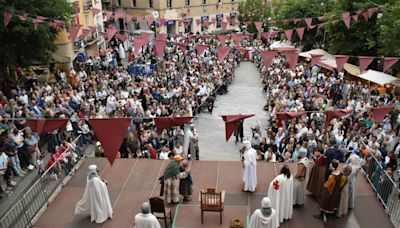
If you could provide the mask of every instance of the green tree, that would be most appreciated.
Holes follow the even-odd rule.
[[[332,9],[333,5],[329,2],[325,2],[321,4],[322,0],[288,0],[282,5],[277,13],[277,18],[282,20],[289,19],[294,19],[298,18],[300,19],[310,17],[317,18],[315,17],[321,16]],[[324,38],[324,30],[317,30],[317,28],[310,30],[305,29],[302,42],[298,37],[296,32],[294,30],[292,38],[292,42],[297,43],[301,43],[304,47],[305,50],[311,49],[317,46],[322,46]],[[296,25],[291,21],[287,24],[279,23],[278,26],[283,29],[289,29],[301,27],[307,27],[306,23],[302,20]],[[317,19],[313,19],[313,24],[321,23],[323,21],[317,21]]]
[[[0,57],[0,69],[1,79],[8,78],[15,66],[20,66],[24,67],[30,65],[34,62],[41,62],[45,63],[49,61],[51,52],[56,51],[56,46],[54,43],[57,33],[55,29],[49,27],[47,23],[39,23],[37,30],[34,29],[31,18],[38,16],[42,16],[53,19],[67,20],[72,12],[72,9],[66,0],[0,0],[0,10],[1,14],[0,21],[0,49],[3,53]],[[7,27],[3,27],[3,15],[4,11],[11,11],[14,15]],[[21,15],[24,12],[28,14],[30,19],[22,22],[15,14]]]
[[[241,2],[239,5],[239,19],[242,23],[247,21],[254,22],[261,21],[266,22],[270,16],[271,14],[271,7],[269,4],[265,4],[263,0],[246,0],[245,2]],[[250,32],[257,32],[257,31],[254,25],[250,25],[250,27],[246,29]],[[268,29],[267,25],[264,24],[264,29]]]
[[[381,16],[382,16],[378,21],[380,35],[379,33],[379,54],[386,56],[400,56],[400,1],[397,1],[393,4],[385,4],[382,11]]]

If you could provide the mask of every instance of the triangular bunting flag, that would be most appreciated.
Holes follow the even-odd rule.
[[[82,29],[82,38],[84,38],[88,36],[91,31],[90,29]]]
[[[154,118],[155,126],[156,126],[158,135],[161,135],[164,129],[169,128],[174,126],[178,126],[188,123],[192,120],[192,117],[156,117],[158,118]]]
[[[374,59],[374,57],[364,56],[358,56],[359,62],[360,73],[364,72]]]
[[[166,42],[163,40],[155,40],[153,41],[154,43],[154,54],[159,57],[163,57],[164,55],[165,48]]]
[[[363,12],[362,14],[366,22],[368,21],[369,17],[369,15],[367,11]]]
[[[147,39],[148,40],[152,34],[153,33],[147,32],[142,32],[140,36],[142,37],[140,38]]]
[[[304,18],[304,20],[309,28],[312,27],[312,19],[314,18]]]
[[[326,118],[324,126],[324,129],[327,129],[330,124],[330,123],[332,119],[341,117],[351,112],[353,110],[349,109],[344,109],[340,110],[328,111],[326,113]]]
[[[219,48],[218,46],[216,50],[217,52],[217,56],[219,61],[223,61],[226,58],[230,51],[230,48],[226,46],[219,46]]]
[[[183,50],[187,50],[187,47],[185,43],[180,42],[176,42],[177,47],[178,46]]]
[[[157,37],[159,40],[167,41],[168,35],[168,34],[163,33],[159,33]]]
[[[116,27],[114,26],[108,26],[110,27],[106,29],[107,36],[107,40],[110,41],[116,33],[117,31]]]
[[[359,14],[354,14],[356,15],[351,16],[355,23],[358,23],[358,20]]]
[[[112,118],[110,119],[90,119],[90,123],[93,129],[95,137],[99,140],[107,158],[112,165],[116,159],[119,149],[124,138],[127,132],[129,126],[131,122],[131,118]]]
[[[123,42],[124,41],[128,38],[127,37],[125,34],[117,34],[116,37],[117,39]]]
[[[233,34],[233,38],[236,45],[238,48],[240,45],[240,43],[243,38],[243,35],[241,34]]]
[[[349,56],[343,55],[335,55],[335,58],[337,67],[337,71],[340,72],[343,70],[344,63],[345,64],[348,60]]]
[[[262,31],[263,22],[254,22],[254,24],[257,30],[260,32]]]
[[[379,7],[375,7],[373,8],[369,8],[367,11],[369,19],[370,17],[371,19],[371,17],[374,13],[378,11]]]
[[[290,119],[292,119],[300,117],[308,113],[306,112],[281,112],[283,113],[278,113],[276,114],[278,123],[281,123],[283,126],[285,122],[285,120]]]
[[[101,10],[96,8],[92,8],[91,11],[92,11],[92,15],[95,16],[100,12],[101,12]]]
[[[224,32],[228,31],[227,30],[227,28],[228,22],[223,21],[222,23],[221,21],[221,27]]]
[[[70,34],[70,38],[72,42],[75,42],[77,35],[79,31],[80,27],[79,25],[71,25],[69,32]]]
[[[126,19],[127,23],[131,22],[133,17],[133,15],[128,14],[124,15],[126,16]],[[161,19],[159,20],[161,21]],[[161,22],[159,23],[161,24]]]
[[[294,25],[295,25],[302,20],[300,19],[293,19],[293,21]]]
[[[201,19],[196,19],[195,21],[197,26],[199,26],[201,23]]]
[[[206,48],[208,48],[208,46],[207,45],[203,45],[199,44],[196,46],[197,54],[198,55],[202,55]]]
[[[34,119],[36,120],[29,119],[28,121],[27,119],[27,124],[32,130],[34,132],[38,133],[39,135],[41,134],[48,133],[61,128],[63,127],[67,124],[68,120],[69,119]]]
[[[148,25],[151,25],[153,22],[153,17],[151,15],[147,15],[149,16],[146,16],[146,20]]]
[[[262,51],[261,54],[262,60],[262,64],[267,67],[267,68],[271,66],[274,58],[276,56],[276,52],[274,51],[264,50],[266,51]]]
[[[383,72],[385,72],[391,67],[398,62],[400,58],[386,57],[384,59],[384,63]]]
[[[227,37],[227,35],[217,35],[218,38],[222,45],[224,45],[226,41]]]
[[[232,134],[235,132],[236,128],[236,123],[241,120],[254,116],[254,114],[250,114],[244,115],[240,114],[238,115],[223,115],[221,116],[225,123],[226,141],[228,141]]]
[[[373,107],[372,110],[373,112],[374,122],[378,124],[379,122],[383,120],[386,115],[391,111],[393,110],[394,106],[382,106],[378,107]]]
[[[148,40],[144,38],[135,37],[134,39],[134,43],[133,41],[134,45],[135,53],[138,54],[142,47],[146,44],[147,44]]]
[[[270,33],[268,32],[262,32],[261,35],[262,38],[266,40],[268,40],[270,36]]]
[[[3,20],[4,27],[6,27],[9,23],[11,20],[13,14],[11,13],[13,12],[8,11],[4,11],[4,15]]]
[[[289,52],[284,52],[284,54],[286,58],[288,63],[292,70],[294,70],[297,64],[299,54],[295,51],[287,51]]]
[[[161,26],[163,26],[166,22],[167,20],[163,18],[161,18],[159,19],[160,25]]]
[[[305,27],[299,27],[301,28],[296,28],[296,31],[300,40],[304,39],[303,38]]]
[[[319,25],[318,23],[317,29],[320,30],[320,29],[325,27],[326,23],[320,23]]]
[[[293,29],[289,29],[284,31],[286,37],[289,42],[291,42],[292,35],[293,33]]]
[[[343,14],[342,12],[342,17],[343,21],[347,28],[348,29],[350,29],[350,24],[351,20],[350,13],[348,12],[344,12]]]
[[[136,20],[138,24],[139,23],[143,21],[143,16],[136,16]]]

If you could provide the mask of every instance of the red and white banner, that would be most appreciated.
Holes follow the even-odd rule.
[[[370,17],[371,19],[371,17],[374,13],[378,11],[379,7],[375,7],[373,8],[369,8],[367,11],[369,19]]]
[[[359,62],[360,73],[364,72],[368,67],[374,59],[374,57],[366,56],[358,56]]]
[[[298,27],[300,28],[296,28],[296,31],[300,40],[304,39],[303,38],[305,27]]]
[[[342,12],[342,17],[343,21],[347,28],[348,29],[350,29],[350,23],[351,21],[350,12],[344,12],[343,14]]]
[[[116,37],[117,39],[123,42],[124,41],[127,39],[127,35],[123,34],[117,34]]]
[[[13,12],[8,11],[4,11],[4,15],[3,20],[4,27],[6,27],[9,23],[11,20],[13,14],[11,13]]]
[[[275,59],[276,53],[277,52],[273,51],[265,50],[261,52],[262,62],[263,65],[267,67],[270,67],[272,64],[274,57]]]
[[[165,48],[166,42],[163,40],[154,40],[154,54],[159,57],[163,57],[164,55]]]
[[[297,52],[295,51],[286,51],[288,52],[284,52],[284,54],[286,58],[288,63],[292,70],[294,70],[297,64],[298,58],[299,56]]]
[[[123,139],[127,133],[128,128],[131,122],[131,118],[112,118],[108,119],[90,119],[90,123],[93,129],[95,137],[99,140],[107,158],[112,165],[116,158],[120,147],[122,143]]]
[[[208,46],[209,45],[203,45],[199,44],[196,46],[197,54],[198,55],[202,55],[206,48],[207,50]]]
[[[147,32],[142,32],[140,36],[141,36],[141,38],[148,40],[149,38],[152,34],[153,33]]]
[[[349,58],[349,56],[345,55],[335,55],[335,58],[337,67],[337,71],[339,72],[343,71],[343,67],[347,62]]]
[[[351,16],[355,23],[358,23],[358,20],[359,14],[354,14],[356,15]]]
[[[385,57],[384,60],[383,72],[385,72],[395,64],[399,61],[400,58],[389,57]]]
[[[230,48],[226,46],[219,46],[219,48],[218,46],[216,50],[217,52],[217,56],[219,61],[223,61],[226,58],[230,51]]]

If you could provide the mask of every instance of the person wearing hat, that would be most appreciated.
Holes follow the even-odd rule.
[[[244,192],[253,192],[256,190],[257,182],[257,175],[256,171],[257,161],[257,154],[256,150],[252,148],[251,143],[249,140],[243,141],[244,145],[244,149],[243,164],[244,169],[243,178],[242,177],[244,184]]]
[[[306,179],[307,170],[309,162],[308,158],[306,157],[307,153],[306,151],[302,150],[301,149],[298,153],[298,162],[296,171],[294,175],[293,176],[294,180],[293,181],[293,205],[299,206],[303,206],[305,199]]]
[[[151,207],[149,203],[148,202],[144,202],[141,206],[141,213],[136,214],[134,220],[134,227],[137,228],[161,228],[160,224],[156,217],[152,214],[150,213],[151,209]]]
[[[179,189],[180,179],[186,178],[188,174],[188,171],[181,172],[180,169],[180,164],[183,159],[183,157],[179,155],[175,155],[168,165],[165,169],[163,177],[164,183],[164,187],[163,191],[166,203],[179,203]]]
[[[82,199],[76,204],[75,209],[75,215],[91,215],[91,222],[101,223],[105,222],[108,218],[112,218],[113,211],[109,196],[107,187],[106,182],[100,179],[97,169],[97,165],[92,164],[88,167],[89,169],[87,177],[87,182],[84,194]]]
[[[268,197],[264,197],[261,202],[261,208],[255,210],[252,215],[250,219],[250,228],[276,228],[279,226],[277,222],[276,215],[276,211],[272,208],[271,207],[271,203],[269,198]]]

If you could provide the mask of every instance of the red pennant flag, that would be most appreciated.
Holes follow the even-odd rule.
[[[271,66],[272,64],[272,62],[275,56],[276,56],[276,52],[274,51],[273,51],[266,50],[261,52],[262,61],[263,65],[267,67],[267,68]]]
[[[187,47],[185,43],[180,42],[176,42],[176,46],[177,45],[183,50],[187,50]]]
[[[254,24],[256,28],[259,32],[262,31],[263,22],[254,22]]]
[[[308,30],[310,30],[314,29],[317,25],[312,25],[308,27]]]
[[[221,21],[221,27],[224,32],[228,31],[227,30],[227,28],[228,22],[223,21],[222,23]]]
[[[136,16],[136,20],[138,24],[139,23],[143,21],[143,17],[141,16]]]
[[[361,74],[363,72],[364,72],[374,59],[374,57],[364,56],[358,56],[359,62],[359,66]]]
[[[32,130],[32,131],[37,133],[40,134],[48,133],[63,127],[67,124],[68,120],[69,119],[34,119],[36,120],[29,119],[28,121],[27,119],[27,124]]]
[[[199,26],[201,23],[201,19],[196,19],[195,21],[197,26]]]
[[[375,123],[378,123],[383,120],[386,115],[395,107],[393,106],[382,106],[378,107],[374,107],[372,108],[374,120]]]
[[[369,18],[369,14],[368,11],[366,11],[362,13],[363,16],[366,22],[367,22]]]
[[[219,46],[219,48],[218,46],[216,50],[217,52],[217,56],[219,61],[223,61],[226,58],[230,51],[230,48],[226,46]]]
[[[304,39],[303,38],[305,27],[299,27],[301,28],[296,28],[296,31],[300,40]]]
[[[199,45],[199,43],[196,47],[197,53],[197,55],[202,55],[206,48],[208,48],[208,46],[206,45]]]
[[[400,58],[386,57],[384,59],[384,63],[383,72],[385,72],[396,63],[397,63]]]
[[[163,40],[154,40],[154,54],[159,57],[163,57],[164,55],[165,48],[166,42]]]
[[[226,41],[227,37],[227,35],[217,35],[218,38],[222,45],[224,45]]]
[[[350,56],[342,55],[335,55],[335,58],[337,67],[337,71],[340,72],[344,69],[343,68],[344,64],[348,61],[349,57]]]
[[[107,40],[110,41],[116,33],[117,31],[116,27],[114,26],[108,26],[110,27],[106,29],[107,36]]]
[[[291,42],[292,35],[293,33],[293,29],[287,29],[289,30],[285,30],[284,32],[288,41]]]
[[[142,32],[141,34],[141,38],[146,39],[148,40],[149,38],[152,34],[153,33],[147,32]]]
[[[317,29],[319,30],[325,26],[327,24],[325,23],[320,23],[319,25],[318,23]]]
[[[332,119],[341,117],[353,111],[350,109],[343,109],[341,110],[327,111],[326,114],[326,118],[325,122],[324,129],[327,129],[330,124],[330,123]]]
[[[261,35],[262,38],[266,40],[268,40],[270,36],[270,33],[268,32],[262,32]]]
[[[134,40],[134,45],[135,53],[138,54],[141,48],[146,44],[147,44],[148,40],[145,38],[141,38],[135,37]]]
[[[150,15],[149,14],[146,18],[147,24],[150,25],[153,23],[153,17]]]
[[[321,59],[321,57],[324,55],[318,55],[320,54],[314,55],[316,54],[311,54],[311,65],[318,65],[320,63]]]
[[[121,41],[125,41],[127,38],[128,37],[124,34],[118,34],[117,33],[116,38]]]
[[[309,28],[312,27],[312,19],[314,18],[304,18],[304,20]]]
[[[40,135],[41,134],[43,134],[43,130],[45,125],[46,119],[28,119],[27,122],[27,126],[29,126],[33,132],[35,132]]]
[[[82,29],[82,38],[84,38],[88,36],[91,31],[90,29]]]
[[[373,8],[369,8],[367,11],[369,19],[370,17],[371,19],[371,17],[374,13],[378,11],[379,7],[375,7]]]
[[[13,12],[8,11],[4,11],[4,15],[3,22],[5,28],[9,23],[11,20],[13,14],[11,13]]]
[[[288,63],[292,70],[294,70],[296,66],[298,60],[298,56],[299,56],[297,52],[295,51],[287,51],[289,52],[284,52],[284,54],[286,58]]]
[[[302,20],[300,19],[293,19],[293,21],[294,25],[295,25]]]
[[[60,26],[65,26],[65,22],[62,20],[58,20],[54,19],[53,21]]]
[[[163,26],[167,20],[163,18],[161,18],[159,19],[160,23],[160,26]]]
[[[233,38],[236,45],[238,48],[240,45],[240,43],[243,38],[243,35],[241,34],[233,34]]]
[[[236,123],[241,120],[254,116],[254,114],[250,114],[244,115],[240,114],[238,115],[223,115],[221,116],[225,123],[226,141],[228,141],[232,134],[235,132],[236,128]]]
[[[359,14],[356,14],[352,16],[352,18],[356,24],[358,21]]]
[[[167,41],[168,35],[168,34],[163,33],[159,33],[158,36],[159,41],[160,40]]]
[[[101,10],[96,8],[92,8],[91,11],[92,11],[92,15],[95,16],[100,12],[101,12]]]
[[[70,32],[70,37],[71,41],[75,42],[76,38],[80,28],[80,25],[71,25],[69,32]]]
[[[350,12],[346,12],[342,13],[342,15],[343,21],[347,28],[348,29],[350,29],[350,23],[351,21]]]
[[[154,118],[155,125],[157,129],[157,133],[160,135],[161,135],[164,129],[169,128],[175,126],[179,126],[188,123],[192,120],[192,117],[156,117],[158,118]]]
[[[90,123],[93,129],[95,137],[99,140],[107,158],[112,165],[116,159],[119,149],[124,138],[127,132],[129,126],[131,122],[131,118],[114,118],[112,119],[90,119]]]
[[[282,125],[284,125],[284,121],[288,119],[292,119],[300,117],[308,113],[306,112],[284,112],[280,113],[275,114],[277,115],[277,119],[278,123],[282,123]]]

